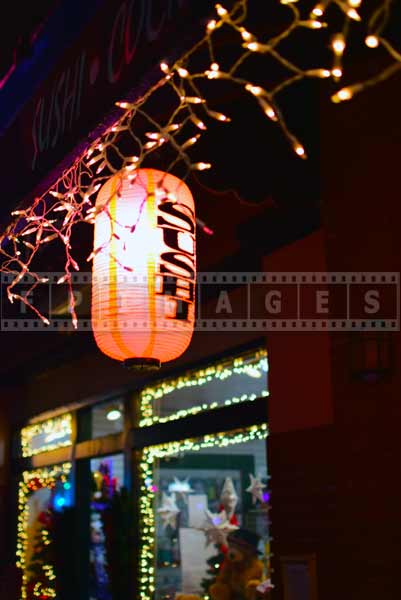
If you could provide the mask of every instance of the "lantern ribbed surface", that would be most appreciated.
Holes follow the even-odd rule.
[[[193,331],[195,314],[194,305],[194,293],[196,266],[195,245],[196,230],[193,197],[187,185],[175,176],[153,169],[139,169],[133,182],[128,171],[121,172],[111,177],[98,193],[96,208],[102,210],[96,215],[94,233],[94,252],[92,284],[92,326],[96,343],[101,351],[108,356],[119,361],[131,361],[135,359],[154,359],[161,362],[171,361],[181,355],[189,345]]]

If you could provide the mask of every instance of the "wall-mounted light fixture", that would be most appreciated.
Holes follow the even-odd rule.
[[[120,419],[122,416],[122,411],[120,406],[119,405],[115,405],[115,406],[110,407],[106,415],[107,420],[111,421],[115,421]]]
[[[351,343],[351,375],[355,379],[367,382],[375,382],[380,381],[391,376],[393,369],[394,356],[393,341],[391,334],[387,334],[367,332],[359,332],[353,336]]]

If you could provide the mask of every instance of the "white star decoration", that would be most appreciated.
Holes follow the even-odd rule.
[[[176,477],[174,477],[174,481],[169,486],[169,491],[176,493],[187,503],[188,502],[187,495],[195,491],[191,487],[189,482],[189,478],[183,479],[185,480],[180,480]]]
[[[169,524],[174,530],[177,525],[177,517],[180,511],[177,506],[176,501],[176,495],[173,493],[170,497],[163,491],[162,499],[162,503],[161,507],[156,510],[160,515],[162,519],[164,530]]]
[[[227,544],[227,535],[232,531],[238,529],[238,526],[230,523],[227,517],[227,513],[224,510],[219,513],[212,513],[208,510],[206,510],[206,521],[202,529],[206,536],[206,547],[212,544],[220,545],[223,544]]]
[[[238,502],[238,497],[236,493],[232,478],[228,477],[225,480],[221,494],[220,501],[226,512],[228,517],[231,517],[234,513],[236,506]]]
[[[253,505],[259,500],[260,502],[264,503],[263,490],[267,486],[262,483],[260,477],[255,477],[251,474],[249,474],[250,480],[250,486],[245,490],[252,494]]]

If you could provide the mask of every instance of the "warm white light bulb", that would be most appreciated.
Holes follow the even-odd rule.
[[[353,94],[352,90],[349,88],[344,88],[340,90],[337,93],[332,96],[332,101],[336,103],[348,100],[352,98]]]
[[[242,28],[241,31],[241,35],[244,41],[249,41],[253,39],[253,35],[248,31],[246,29]]]
[[[224,7],[219,4],[216,4],[216,9],[219,16],[222,17],[226,16],[228,13],[228,12]]]
[[[194,169],[199,170],[205,170],[210,169],[212,165],[210,163],[200,162],[192,165]]]
[[[181,96],[181,100],[182,102],[186,102],[190,104],[199,104],[204,102],[204,100],[198,97],[189,97]]]
[[[379,43],[379,40],[377,36],[372,34],[370,35],[368,35],[365,39],[365,44],[370,48],[374,48],[378,47]]]
[[[346,45],[344,37],[342,34],[336,34],[332,39],[332,47],[334,51],[334,53],[338,56],[342,55],[345,49]]]
[[[347,16],[352,19],[357,21],[361,21],[361,18],[357,11],[353,8],[349,8],[351,9],[347,10]]]
[[[252,85],[253,84],[247,84],[245,87],[247,91],[251,92],[253,95],[258,96],[262,94],[263,93],[263,89],[261,87]]]
[[[306,74],[312,77],[327,78],[331,76],[331,71],[327,69],[319,68],[321,69],[313,69],[306,71]]]
[[[311,20],[307,22],[309,27],[313,29],[319,29],[324,27],[327,26],[326,24],[321,22],[322,21],[315,20]]]
[[[256,42],[251,42],[246,45],[246,46],[248,49],[255,52],[259,50],[260,48],[260,44]]]
[[[321,4],[317,4],[312,11],[312,13],[311,14],[316,17],[319,17],[323,15],[323,8]]]

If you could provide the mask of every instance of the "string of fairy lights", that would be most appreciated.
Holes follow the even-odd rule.
[[[240,356],[223,361],[215,365],[211,365],[203,369],[188,373],[174,379],[165,380],[156,385],[143,390],[140,397],[140,412],[141,418],[139,426],[143,427],[158,423],[163,423],[195,415],[200,412],[247,401],[252,401],[258,398],[269,396],[266,387],[266,375],[268,368],[267,350],[261,349]],[[244,393],[238,396],[226,398],[221,402],[192,406],[178,411],[163,418],[155,413],[157,402],[167,395],[177,390],[190,387],[200,387],[214,380],[223,381],[233,376],[245,374],[255,378],[262,378],[259,393]]]
[[[194,452],[206,448],[223,447],[267,438],[268,432],[267,425],[263,424],[225,433],[206,435],[202,438],[176,441],[144,449],[140,463],[140,484],[141,488],[140,501],[141,529],[140,572],[141,599],[150,598],[154,590],[154,547],[155,543],[154,504],[154,491],[153,480],[159,459],[171,456],[177,456],[189,451]],[[205,385],[213,381],[225,381],[234,375],[247,375],[261,379],[261,390],[258,397],[266,396],[266,375],[268,368],[267,350],[263,348],[257,348],[227,359],[199,370],[193,371],[175,379],[166,380],[144,390],[141,399],[140,412],[142,419],[138,426],[142,427],[157,422],[181,418],[205,410],[214,408],[214,404],[182,410],[166,419],[160,418],[153,413],[155,401],[177,389]],[[54,489],[57,478],[65,484],[72,468],[71,462],[24,472],[19,485],[17,551],[17,566],[22,570],[22,581],[21,596],[22,600],[27,598],[28,573],[26,556],[30,537],[28,525],[30,519],[28,498],[31,493],[42,488]],[[38,423],[32,424],[21,430],[22,455],[26,457],[53,449],[67,444],[63,436],[71,437],[72,417],[70,412]],[[52,565],[43,565],[44,574],[48,583],[45,591],[42,583],[37,583],[33,594],[39,597],[45,593],[49,597],[56,597],[55,586],[56,577]],[[238,398],[225,400],[224,404],[254,399],[248,395],[243,395]],[[43,544],[51,543],[50,539],[45,539],[48,532],[43,528]]]
[[[47,244],[58,241],[64,249],[64,273],[57,282],[67,285],[71,317],[74,327],[78,326],[73,285],[73,273],[81,268],[74,256],[71,240],[72,233],[79,223],[93,224],[97,214],[95,204],[97,191],[112,174],[123,169],[134,182],[138,171],[155,152],[166,152],[168,165],[165,170],[172,173],[177,167],[184,171],[183,180],[192,173],[212,168],[206,155],[202,161],[191,158],[191,149],[207,132],[211,122],[227,125],[232,117],[215,109],[213,102],[202,89],[202,83],[223,80],[236,86],[255,100],[255,106],[280,128],[296,155],[303,159],[307,158],[307,150],[289,126],[281,105],[282,94],[290,87],[306,79],[330,80],[338,87],[331,97],[334,103],[349,100],[358,93],[389,78],[401,69],[401,55],[386,35],[391,18],[392,0],[378,0],[373,9],[365,6],[363,0],[320,0],[310,12],[310,4],[302,0],[276,0],[276,5],[290,15],[282,30],[264,38],[251,31],[247,25],[248,8],[254,0],[237,0],[229,10],[221,4],[215,4],[215,16],[209,20],[203,37],[187,52],[174,62],[161,62],[159,81],[134,102],[122,100],[117,103],[122,115],[66,169],[52,187],[29,206],[14,210],[12,221],[0,237],[1,272],[8,275],[7,295],[10,302],[20,301],[32,310],[47,325],[50,320],[30,301],[30,293],[47,279],[34,268],[34,259]],[[383,49],[388,57],[388,63],[368,80],[341,86],[341,81],[345,79],[344,67],[350,35],[356,26],[366,32],[364,44],[368,50]],[[312,45],[316,31],[326,31],[332,58],[329,64],[319,64],[319,54],[313,53],[317,62],[307,67],[300,66],[286,56],[285,43],[300,31],[309,31]],[[257,55],[282,67],[285,72],[282,80],[264,88],[253,79],[246,66]],[[220,36],[230,32],[237,42],[232,41],[232,63],[227,65],[226,52],[223,63],[219,58],[222,45]],[[169,113],[161,123],[152,108],[160,92],[164,94],[162,102]],[[203,68],[193,67],[206,55]],[[87,260],[91,261],[100,248],[95,248]],[[22,281],[25,285],[24,292],[18,291],[18,284]],[[109,211],[107,202],[100,210]],[[322,54],[326,57],[326,39]],[[166,90],[172,97],[166,102]],[[339,26],[339,16],[343,24]]]
[[[139,504],[140,508],[140,534],[139,565],[139,597],[143,600],[152,600],[155,589],[155,493],[154,480],[156,461],[164,458],[181,455],[187,452],[196,452],[205,448],[224,447],[253,441],[266,439],[268,435],[268,428],[266,424],[252,426],[245,429],[205,436],[201,438],[176,441],[146,448],[143,452],[140,464],[140,475],[141,479]]]
[[[71,446],[72,426],[72,415],[68,413],[63,415],[52,418],[45,421],[29,425],[21,430],[21,443],[22,455],[24,458],[36,455],[42,452],[54,450],[61,447]]]
[[[26,600],[27,596],[27,586],[29,582],[28,567],[26,559],[29,543],[32,543],[32,532],[29,531],[30,511],[30,506],[28,500],[29,494],[39,489],[45,488],[54,489],[57,480],[66,483],[72,467],[71,463],[67,462],[59,465],[37,469],[30,471],[26,471],[22,473],[22,478],[19,484],[18,501],[18,514],[17,547],[16,553],[17,557],[17,566],[21,571],[22,575],[21,596],[21,600]],[[56,598],[56,590],[55,586],[56,576],[52,565],[43,564],[43,572],[47,581],[46,589],[41,583],[36,583],[33,592],[34,597],[43,598]],[[45,545],[49,545],[48,533],[44,527],[42,534],[42,540]]]

